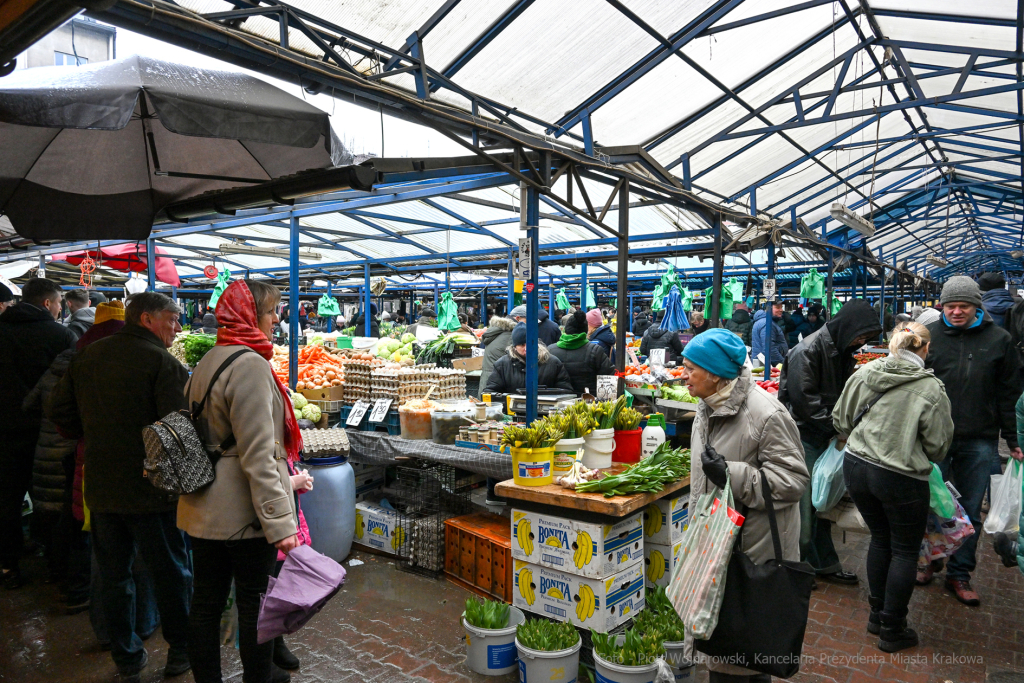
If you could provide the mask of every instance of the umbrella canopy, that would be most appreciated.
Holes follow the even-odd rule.
[[[665,301],[665,316],[660,325],[662,330],[679,331],[688,329],[690,325],[683,308],[678,285],[673,285]]]
[[[333,134],[325,112],[265,82],[245,74],[205,70],[133,55],[127,58],[74,68],[46,67],[18,71],[0,81],[0,210],[7,215],[19,235],[35,239],[143,239],[149,235],[155,214],[166,204],[210,191],[251,185],[308,170],[352,163],[353,158]]]
[[[146,249],[143,245],[130,243],[106,246],[99,250],[94,249],[64,253],[51,256],[53,261],[65,261],[72,265],[80,265],[87,255],[101,265],[108,268],[125,272],[146,272],[148,268]],[[175,287],[180,286],[180,281],[175,264],[171,258],[159,256],[156,260],[156,279],[160,281]],[[167,252],[159,247],[155,247],[155,253],[163,254]]]
[[[301,545],[287,555],[278,577],[269,579],[267,593],[262,597],[257,627],[257,643],[264,643],[278,636],[296,632],[321,610],[328,600],[337,593],[344,581],[347,572],[342,566],[333,560],[317,552],[307,545]]]

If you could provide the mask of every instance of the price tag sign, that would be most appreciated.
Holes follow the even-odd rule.
[[[777,291],[776,286],[776,279],[772,278],[766,278],[763,282],[763,293],[766,300],[771,301],[775,300]]]
[[[476,357],[484,356],[485,352],[485,348],[475,347],[471,347],[471,357],[475,358]]]
[[[393,401],[393,399],[377,399],[371,412],[369,420],[370,422],[379,423],[384,420]]]
[[[659,349],[651,349],[649,359],[650,364],[655,366],[664,367],[665,361],[665,348]]]
[[[346,422],[346,426],[353,427],[358,427],[361,423],[366,413],[370,406],[371,405],[367,402],[360,400],[354,404]]]
[[[604,376],[600,375],[596,377],[597,386],[595,395],[598,400],[614,400],[618,397],[620,378],[613,375]]]

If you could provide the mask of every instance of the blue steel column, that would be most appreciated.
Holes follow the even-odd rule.
[[[364,336],[368,337],[372,336],[371,325],[372,327],[372,316],[371,312],[372,298],[371,286],[370,263],[368,261],[364,263],[364,282],[363,291],[364,299],[363,303],[364,319]]]
[[[585,314],[588,311],[587,306],[588,275],[587,270],[587,263],[583,263],[581,266],[581,285],[580,308]]]
[[[185,310],[183,305],[179,305],[180,320],[180,324],[183,326],[187,324],[187,319],[185,314]],[[171,288],[171,298],[177,303],[178,296],[177,293],[177,287],[173,286]]]
[[[155,247],[153,238],[147,238],[146,243],[147,265],[148,275],[148,291],[156,291],[156,264]]]
[[[439,314],[439,285],[435,284],[434,287],[434,297],[435,319]]]
[[[487,288],[483,287],[481,290],[480,299],[480,314],[479,319],[481,327],[486,327],[487,323]]]
[[[629,327],[628,313],[626,308],[627,304],[629,233],[629,196],[630,188],[628,180],[622,180],[620,187],[618,201],[618,247],[616,301],[615,368],[620,372],[624,371],[626,362],[626,332]]]
[[[555,320],[554,297],[554,286],[553,279],[550,275],[548,278],[548,308],[549,318],[557,323],[560,321]]]
[[[764,365],[766,369],[764,380],[769,382],[771,379],[770,367],[772,366],[771,361],[771,337],[773,320],[772,317],[772,309],[774,301],[765,300],[765,305],[766,317],[764,355]],[[768,279],[775,279],[775,248],[774,241],[770,240],[768,244],[767,275]],[[756,205],[756,191],[752,190],[750,194],[750,209],[752,215],[756,216],[757,212]],[[777,292],[775,297],[778,298]]]
[[[298,372],[299,308],[299,219],[293,216],[290,221],[289,279],[289,384],[293,391],[297,381]]]
[[[509,260],[507,280],[507,294],[506,317],[510,317],[509,315],[514,306],[514,271],[513,267],[514,259],[513,252],[509,249]]]
[[[884,317],[885,311],[885,269],[884,265],[879,269],[880,273],[879,296],[878,300],[879,304],[879,311],[881,332],[879,338],[880,345],[886,334]],[[882,251],[879,247],[878,259],[884,264],[884,259],[882,259]]]
[[[334,323],[335,316],[332,315],[328,317],[327,328],[327,332],[332,332]],[[331,298],[332,292],[332,284],[330,280],[328,280],[326,292],[327,296]]]
[[[407,324],[410,325],[415,322],[418,312],[415,305],[416,295],[416,291],[414,288],[410,288],[409,314],[407,317]]]
[[[529,426],[537,419],[538,403],[538,355],[539,331],[538,327],[539,299],[538,279],[539,267],[539,192],[532,186],[526,190],[526,202],[527,234],[531,244],[529,257],[530,267],[526,279],[528,283],[533,285],[526,294],[527,317],[526,326],[527,333],[526,342],[526,421]],[[520,254],[521,259],[525,256]]]

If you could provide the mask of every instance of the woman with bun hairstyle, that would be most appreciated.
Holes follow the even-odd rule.
[[[928,481],[933,463],[943,460],[953,440],[952,410],[943,385],[923,364],[932,338],[927,328],[913,321],[899,324],[890,336],[890,356],[864,365],[849,378],[833,412],[834,426],[840,435],[847,435],[843,477],[851,496],[872,534],[867,559],[870,613],[867,631],[881,636],[877,647],[887,653],[918,645],[917,632],[907,627],[908,604],[915,584],[917,558],[926,527],[930,498]]]

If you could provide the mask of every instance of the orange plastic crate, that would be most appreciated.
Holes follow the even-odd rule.
[[[507,517],[486,513],[478,513],[445,520],[446,551],[445,556],[445,573],[450,580],[479,595],[512,603],[512,593],[511,528]]]

